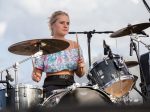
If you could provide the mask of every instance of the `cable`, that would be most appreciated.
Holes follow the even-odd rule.
[[[147,9],[150,14],[150,8],[146,1],[144,0],[143,1],[143,2]]]

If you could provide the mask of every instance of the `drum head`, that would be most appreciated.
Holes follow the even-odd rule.
[[[109,86],[104,89],[105,91],[113,96],[118,97],[118,98],[123,96],[129,92],[132,88],[132,86],[134,83],[133,79],[124,79],[126,80],[121,80],[116,82]]]
[[[99,105],[104,105],[110,103],[110,100],[106,94],[101,91],[93,89],[94,88],[86,87],[81,87],[79,88],[78,88],[73,91],[72,91],[64,96],[60,101],[59,105],[65,105],[80,106],[84,106]]]

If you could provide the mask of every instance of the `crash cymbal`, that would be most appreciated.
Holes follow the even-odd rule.
[[[43,50],[43,55],[45,54],[49,54],[58,52],[67,48],[68,46],[69,48],[69,43],[63,40],[55,39],[32,39],[34,40],[29,40],[16,43],[12,45],[7,49],[12,53],[20,55],[32,55],[39,51],[39,50]]]
[[[115,32],[110,35],[110,37],[114,38],[118,37],[127,36],[125,35],[130,35],[132,33],[137,33],[138,34],[145,29],[149,27],[150,27],[150,23],[142,23],[140,24],[132,25],[128,25],[128,26]]]
[[[130,68],[138,65],[139,63],[136,61],[126,61],[125,63],[128,68]]]

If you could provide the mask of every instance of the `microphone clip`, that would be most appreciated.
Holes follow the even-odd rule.
[[[6,76],[6,80],[13,82],[14,80],[9,73],[8,69],[7,71],[6,69],[7,75]]]
[[[134,55],[133,54],[133,50],[136,51],[137,51],[137,46],[135,42],[134,43],[132,38],[131,37],[130,46],[130,56]]]
[[[111,59],[113,59],[113,55],[111,49],[110,48],[106,43],[104,39],[103,41],[104,53],[104,55],[109,55],[107,56]]]

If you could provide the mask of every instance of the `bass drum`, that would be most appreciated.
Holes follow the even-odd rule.
[[[4,110],[2,109],[6,108],[6,95],[5,97],[6,93],[6,90],[4,89],[0,89],[0,110]]]
[[[113,59],[106,59],[103,61],[98,62],[98,61],[93,64],[93,68],[91,69],[90,70],[89,75],[94,79],[93,81],[96,85],[97,83],[99,87],[109,94],[115,97],[121,97],[128,93],[131,89],[134,83],[134,77],[133,75],[129,73],[128,69],[124,62],[124,61],[121,57],[117,57],[112,60]]]
[[[13,88],[8,90],[8,98],[7,103],[8,101],[7,107],[11,109],[13,112],[14,110],[14,112],[19,110],[19,111],[23,112],[39,104],[43,101],[43,93],[42,89],[37,86],[35,86],[27,84],[19,84],[17,85]]]
[[[87,87],[77,87],[76,89],[68,91],[68,90],[58,93],[54,94],[50,96],[44,101],[43,106],[48,108],[51,107],[67,107],[71,108],[69,107],[87,106],[104,105],[112,103],[110,99],[105,92],[99,90],[89,86],[85,86]]]

